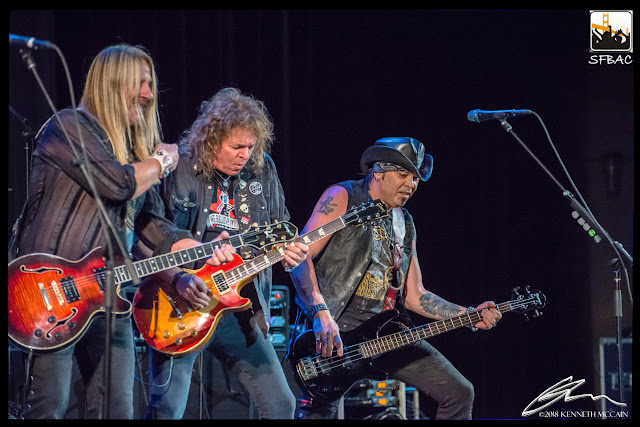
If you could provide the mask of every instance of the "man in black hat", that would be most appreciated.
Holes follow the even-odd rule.
[[[502,315],[491,300],[484,302],[473,309],[447,301],[424,288],[416,248],[415,228],[412,217],[404,206],[417,189],[419,182],[429,180],[432,171],[433,157],[425,152],[423,144],[414,138],[404,137],[382,138],[362,154],[360,165],[366,178],[356,181],[345,181],[329,187],[320,198],[302,233],[315,229],[345,214],[349,207],[379,198],[387,207],[389,215],[376,223],[363,226],[343,228],[328,239],[323,239],[311,245],[308,258],[290,273],[297,291],[296,303],[313,323],[317,353],[329,358],[335,348],[338,356],[343,356],[343,345],[339,331],[350,331],[387,309],[397,309],[401,315],[393,321],[399,329],[413,327],[407,309],[425,317],[438,320],[458,316],[470,310],[479,310],[483,319],[472,327],[487,330],[496,325]],[[474,397],[473,385],[439,352],[424,339],[384,354],[374,359],[374,367],[436,399],[438,405],[437,419],[470,419]],[[313,400],[309,407],[301,409],[299,416],[309,418],[325,418],[335,416],[338,402],[316,404]]]

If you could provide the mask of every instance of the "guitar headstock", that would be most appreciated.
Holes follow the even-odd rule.
[[[292,241],[296,236],[298,231],[296,226],[287,221],[283,221],[267,225],[253,227],[242,235],[243,243],[256,249],[262,249],[280,243],[284,243]]]
[[[536,318],[542,315],[541,309],[545,307],[546,303],[546,297],[541,291],[532,291],[529,285],[526,285],[523,292],[519,286],[517,286],[512,290],[512,300],[510,301],[514,311],[524,314],[526,319],[529,320],[529,312],[533,311],[532,317]]]
[[[354,206],[350,209],[347,212],[342,218],[345,225],[357,225],[388,216],[388,212],[385,205],[379,199],[369,202],[363,203],[359,206]]]

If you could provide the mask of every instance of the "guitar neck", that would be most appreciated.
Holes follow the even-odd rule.
[[[265,255],[254,258],[230,270],[225,273],[226,280],[231,283],[238,283],[254,275],[284,259],[284,249],[281,247],[275,251],[271,251]],[[346,226],[341,216],[293,240],[293,242],[300,242],[309,245],[329,236],[342,229]]]
[[[201,245],[157,256],[143,260],[134,262],[133,267],[138,277],[144,277],[153,274],[175,267],[206,258],[212,255],[216,249],[220,248],[224,244],[231,244],[235,249],[244,245],[242,235],[235,235],[227,239],[213,242],[209,242]],[[117,285],[131,280],[131,275],[125,264],[114,268],[114,276]]]
[[[425,324],[420,326],[384,336],[359,344],[359,350],[364,357],[371,357],[385,353],[389,351],[397,349],[420,340],[425,339],[465,326],[473,325],[483,320],[482,319],[481,311],[474,310],[455,317]],[[511,301],[500,304],[496,307],[502,314],[524,306],[534,301],[534,297]]]

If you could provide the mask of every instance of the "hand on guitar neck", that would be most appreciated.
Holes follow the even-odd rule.
[[[188,273],[178,267],[175,267],[155,274],[155,276],[165,281],[173,284],[178,292],[192,304],[194,309],[199,309],[205,307],[210,301],[210,291],[201,278],[196,275]],[[212,255],[206,259],[206,264],[216,267],[229,262],[233,261],[236,250],[233,246],[227,243],[223,243],[220,248],[215,248]],[[171,250],[173,252],[198,246],[203,244],[193,239],[182,239],[172,245]],[[136,246],[136,257],[148,258],[152,255],[152,251],[140,242]],[[212,242],[224,241],[228,241],[229,237],[228,231],[224,231]]]

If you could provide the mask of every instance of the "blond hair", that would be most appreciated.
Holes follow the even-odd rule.
[[[99,124],[105,131],[110,141],[115,156],[120,163],[125,164],[146,159],[153,153],[155,146],[162,141],[162,134],[158,111],[157,94],[157,80],[152,59],[141,47],[123,44],[106,47],[94,58],[87,75],[83,95],[80,103],[85,109],[99,120]],[[151,76],[150,88],[153,96],[146,108],[141,120],[133,126],[129,123],[128,107],[131,102],[133,108],[138,107],[141,69],[143,61],[148,65]],[[127,93],[134,98],[127,100]]]
[[[236,88],[224,88],[218,92],[208,101],[202,103],[198,116],[190,128],[184,133],[180,143],[183,149],[188,150],[192,156],[200,161],[206,176],[213,176],[213,164],[223,139],[231,134],[232,130],[237,128],[249,131],[256,139],[254,149],[246,167],[256,172],[263,168],[264,162],[264,153],[269,153],[273,138],[273,131],[274,127],[264,103],[250,96],[244,95]]]

